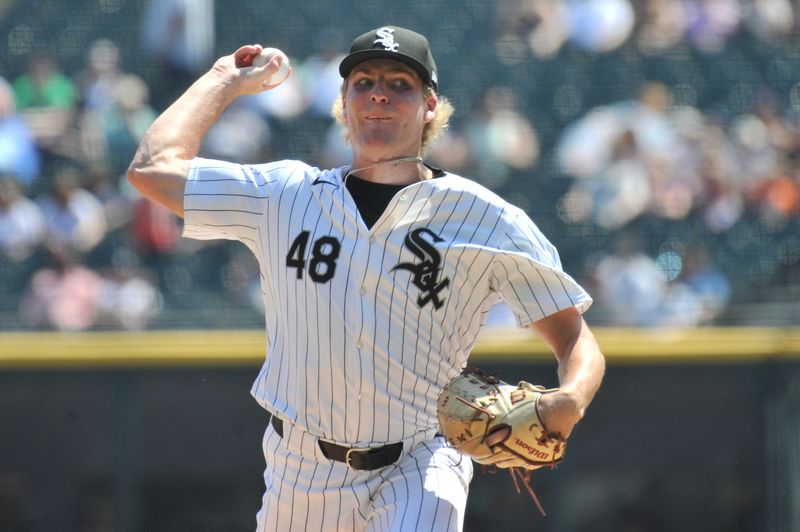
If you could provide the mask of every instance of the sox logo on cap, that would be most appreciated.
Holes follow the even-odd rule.
[[[386,50],[396,52],[399,50],[399,43],[395,42],[393,34],[395,30],[392,28],[385,27],[378,29],[376,33],[379,37],[373,43],[383,45]]]

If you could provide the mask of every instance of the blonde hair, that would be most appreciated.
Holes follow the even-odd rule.
[[[437,99],[437,106],[435,110],[434,118],[424,126],[422,134],[421,150],[421,154],[425,155],[433,141],[449,126],[449,121],[454,112],[454,108],[446,97],[436,94],[435,90],[429,86],[425,86],[423,96],[426,100],[434,95]],[[349,143],[350,137],[347,127],[344,112],[343,97],[347,89],[348,78],[343,81],[340,93],[333,104],[331,112],[336,121],[344,126],[345,130],[344,134],[346,142]]]

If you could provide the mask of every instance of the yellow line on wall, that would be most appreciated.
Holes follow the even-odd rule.
[[[704,363],[750,361],[779,358],[800,358],[800,328],[739,327],[735,328],[659,329],[595,328],[594,333],[603,351],[610,363],[682,363],[691,362]],[[546,346],[536,338],[530,338],[530,332],[522,330],[483,334],[481,343],[474,350],[475,355],[491,357],[498,356],[519,361],[531,353],[550,356]]]
[[[265,348],[265,333],[260,330],[171,330],[167,331],[62,333],[52,332],[16,332],[0,334],[0,368],[63,368],[176,367],[198,365],[258,365],[263,360]],[[659,330],[598,328],[594,331],[609,363],[724,363],[751,362],[779,358],[800,358],[800,328],[759,328],[715,328],[676,330]],[[528,330],[489,330],[484,332],[472,352],[470,362],[516,362],[549,360],[552,356],[544,343]]]
[[[142,367],[196,365],[224,365],[255,364],[265,356],[265,332],[257,330],[176,330],[171,331],[122,332],[40,333],[17,332],[0,334],[0,367],[113,367],[126,366]]]

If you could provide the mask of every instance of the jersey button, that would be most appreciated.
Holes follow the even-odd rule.
[[[362,296],[366,295],[367,291],[366,287],[362,286],[359,291]]]

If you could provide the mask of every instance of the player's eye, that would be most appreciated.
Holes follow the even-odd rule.
[[[373,86],[374,85],[374,81],[369,78],[365,77],[361,77],[356,80],[353,84],[354,87],[359,88],[369,88]]]
[[[403,90],[408,89],[411,85],[407,79],[403,78],[397,78],[393,80],[392,79],[391,84],[392,88],[396,90]]]

